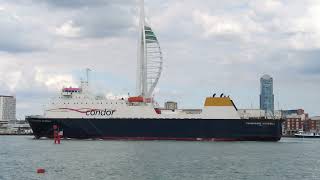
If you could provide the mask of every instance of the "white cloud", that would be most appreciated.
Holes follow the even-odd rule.
[[[265,31],[264,27],[260,24],[253,20],[253,16],[250,12],[241,14],[234,14],[230,13],[230,15],[223,14],[213,15],[205,11],[195,10],[192,15],[193,15],[193,20],[196,25],[201,25],[205,37],[216,36],[236,36],[244,40],[248,40],[257,33],[264,33]]]
[[[4,80],[4,84],[9,88],[10,92],[14,92],[16,90],[17,86],[21,86],[19,84],[20,78],[21,80],[22,73],[18,71],[13,71],[15,72],[4,73],[6,74],[0,74],[1,75],[3,80]]]
[[[255,11],[256,13],[265,15],[269,15],[273,16],[273,15],[281,13],[281,9],[282,11],[284,7],[284,4],[279,0],[269,0],[265,1],[249,1],[249,5],[251,9]]]
[[[291,20],[293,25],[292,28],[293,31],[296,32],[290,39],[290,44],[292,48],[300,50],[316,49],[320,48],[320,24],[318,23],[320,20],[320,2],[318,2],[309,7],[304,15],[296,19],[289,19]]]
[[[77,82],[76,84],[72,75],[64,74],[51,74],[45,73],[42,69],[38,68],[36,70],[35,77],[35,81],[39,83],[44,85],[48,89],[53,91],[57,91],[61,89],[63,87],[77,87]]]
[[[80,28],[75,26],[72,20],[70,20],[66,22],[61,25],[60,27],[56,28],[56,33],[59,35],[66,37],[72,38],[79,37],[80,35],[81,28],[80,30]]]
[[[243,31],[242,25],[235,21],[234,19],[226,17],[216,16],[212,16],[206,13],[198,11],[194,11],[193,14],[194,19],[195,23],[200,25],[202,26],[205,33],[205,36],[216,35],[241,34]]]
[[[51,38],[47,30],[47,27],[43,25],[48,25],[47,21],[42,24],[37,21],[38,17],[27,15],[25,13],[26,8],[24,6],[20,7],[13,4],[6,4],[5,8],[0,9],[0,52],[20,53],[27,52],[37,51],[46,49],[50,45]],[[34,14],[33,11],[28,13]],[[41,11],[37,12],[41,14]]]

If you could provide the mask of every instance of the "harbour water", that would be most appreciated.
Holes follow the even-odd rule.
[[[269,179],[320,179],[320,139],[306,139],[284,138],[279,142],[194,142],[172,141],[121,141],[77,140],[63,140],[60,145],[53,144],[53,140],[34,140],[32,136],[0,136],[0,180],[57,179],[61,180],[78,179],[111,179],[118,180],[132,179],[147,180],[162,179],[169,180],[182,179],[186,180],[201,179],[207,180],[212,179]],[[37,168],[45,168],[46,174],[40,174],[36,173]]]

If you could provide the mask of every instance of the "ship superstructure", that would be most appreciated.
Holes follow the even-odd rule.
[[[161,50],[158,39],[150,26],[146,23],[144,13],[144,0],[140,1],[140,22],[139,27],[140,31],[139,36],[137,70],[137,96],[111,99],[91,94],[89,90],[89,80],[82,82],[80,87],[75,88],[73,87],[63,88],[58,97],[51,100],[46,106],[44,115],[40,116],[28,116],[26,119],[30,125],[36,138],[47,137],[53,137],[53,125],[63,131],[64,138],[85,138],[118,139],[153,140],[207,140],[211,141],[222,140],[247,140],[276,141],[280,140],[282,129],[282,120],[272,119],[244,119],[240,117],[237,109],[231,98],[227,97],[222,94],[218,97],[212,96],[205,99],[203,108],[195,110],[171,109],[164,109],[159,107],[153,98],[153,92],[159,80],[162,69],[163,59]]]
[[[203,109],[202,109],[201,113],[192,114],[185,111],[173,110],[175,111],[163,111],[163,113],[155,101],[151,98],[146,98],[141,96],[125,98],[111,99],[105,97],[92,95],[88,90],[88,82],[82,82],[79,88],[70,87],[61,89],[61,93],[58,97],[51,100],[46,106],[44,117],[47,118],[87,118],[85,119],[100,118],[104,119],[113,118],[147,118],[166,119],[170,118],[179,119],[219,119],[223,118],[232,119],[241,119],[232,100],[228,97],[209,97],[205,100]]]

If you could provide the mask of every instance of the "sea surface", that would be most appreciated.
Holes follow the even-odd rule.
[[[306,139],[284,138],[279,142],[194,142],[172,141],[111,141],[89,140],[62,140],[61,145],[55,145],[52,140],[34,140],[32,136],[0,136],[0,180],[25,180],[34,179],[69,180],[73,179],[82,180],[98,179],[125,180],[129,179],[144,180],[188,180],[201,179],[205,180],[214,179],[246,179],[257,180],[261,179],[292,180],[320,179],[320,139]],[[36,174],[38,167],[46,170],[45,174]]]

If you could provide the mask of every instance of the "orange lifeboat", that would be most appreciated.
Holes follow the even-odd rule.
[[[144,102],[144,98],[140,96],[136,97],[129,97],[128,100],[130,102]]]

